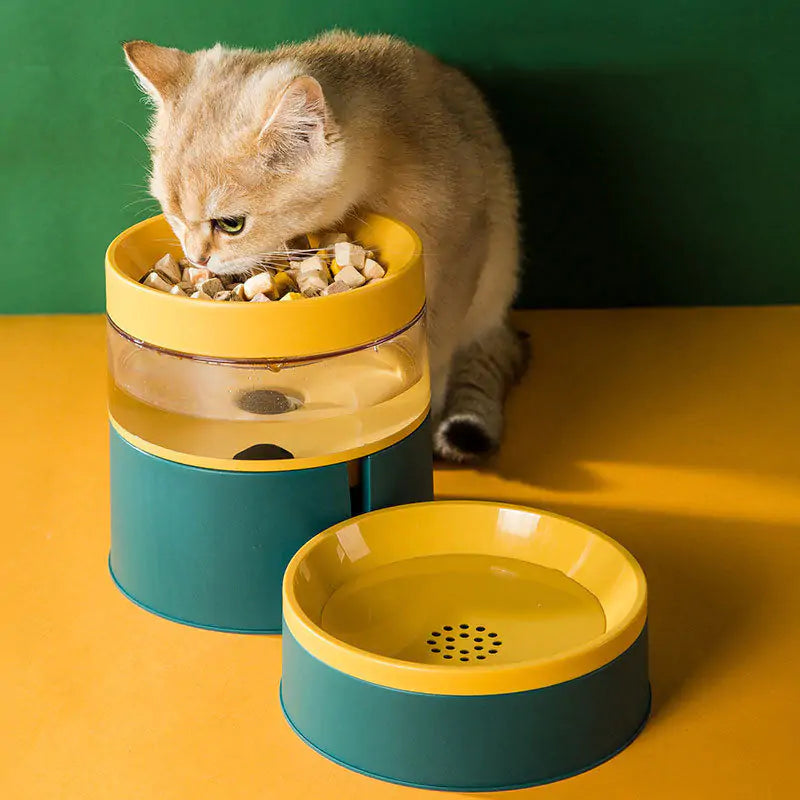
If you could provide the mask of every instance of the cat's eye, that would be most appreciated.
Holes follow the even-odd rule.
[[[244,216],[220,218],[212,220],[213,226],[226,234],[233,235],[240,233],[244,229],[245,220]]]

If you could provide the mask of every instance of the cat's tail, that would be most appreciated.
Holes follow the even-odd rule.
[[[523,374],[530,359],[530,348],[528,335],[515,330],[507,323],[488,332],[456,353],[451,370],[444,412],[434,432],[434,446],[437,456],[449,461],[460,463],[472,462],[488,456],[499,448],[503,431],[504,401],[509,389]]]

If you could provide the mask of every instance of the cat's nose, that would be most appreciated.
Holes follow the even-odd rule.
[[[190,259],[199,266],[204,267],[208,264],[210,258],[207,254],[203,256],[197,257]]]

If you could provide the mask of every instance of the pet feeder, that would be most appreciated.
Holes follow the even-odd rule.
[[[555,514],[486,502],[422,503],[377,511],[336,525],[304,545],[291,561],[284,580],[284,614],[282,703],[287,720],[306,742],[333,761],[373,777],[426,788],[471,791],[510,789],[550,782],[589,769],[625,748],[641,729],[649,713],[645,577],[635,559],[617,543],[593,529]]]
[[[202,627],[243,632],[279,632],[281,617],[280,589],[283,572],[291,556],[313,535],[337,522],[371,509],[432,498],[431,438],[427,421],[430,394],[425,332],[423,271],[419,238],[403,224],[374,215],[349,227],[348,234],[377,252],[388,273],[380,282],[341,294],[293,302],[249,303],[203,302],[155,291],[137,282],[167,250],[179,259],[183,254],[163,216],[142,222],[121,234],[108,248],[106,263],[111,479],[111,572],[120,589],[139,605],[170,619]]]

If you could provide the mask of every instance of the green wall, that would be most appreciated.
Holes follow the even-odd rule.
[[[0,23],[0,195],[5,223],[2,229],[4,263],[0,273],[0,312],[95,312],[103,307],[102,255],[115,233],[150,212],[142,187],[147,154],[137,132],[145,129],[146,109],[123,63],[119,41],[141,37],[193,50],[220,41],[263,48],[281,40],[304,38],[331,26],[397,33],[466,68],[488,92],[514,149],[523,190],[526,249],[529,254],[520,306],[601,306],[655,304],[752,304],[800,301],[800,241],[794,223],[800,212],[798,149],[800,145],[800,4],[773,0],[504,0],[415,0],[340,2],[317,0],[214,0],[74,0],[2,0]]]

